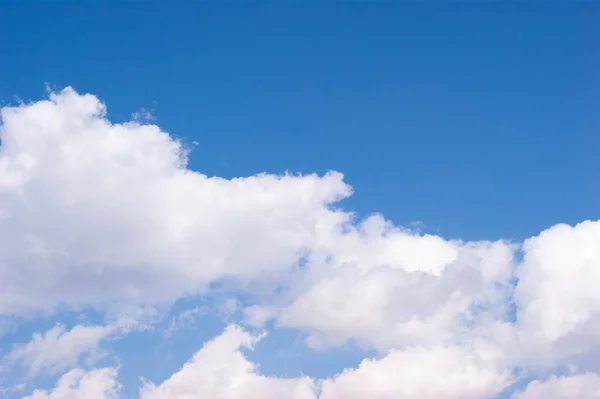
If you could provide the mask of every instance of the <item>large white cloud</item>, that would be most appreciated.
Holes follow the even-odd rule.
[[[215,280],[228,277],[253,278],[270,271],[268,278],[276,279],[278,271],[285,271],[294,266],[306,247],[314,241],[314,232],[320,225],[334,223],[346,216],[329,210],[329,204],[351,193],[340,174],[332,173],[322,177],[261,175],[230,180],[209,177],[186,169],[186,150],[158,127],[134,123],[112,124],[105,118],[105,106],[93,95],[81,95],[68,88],[51,96],[49,100],[2,110],[0,162],[0,275],[0,313],[16,313],[39,309],[50,309],[60,303],[98,305],[115,302],[148,302],[169,300],[204,287]]]
[[[105,106],[93,95],[81,95],[68,88],[43,101],[2,109],[0,172],[0,316],[53,310],[59,305],[126,309],[166,302],[201,291],[217,281],[253,294],[225,309],[230,313],[245,305],[246,322],[257,326],[272,318],[276,325],[303,329],[311,346],[341,345],[349,342],[377,350],[378,357],[323,381],[263,377],[238,349],[252,344],[257,338],[234,326],[206,346],[176,374],[157,386],[147,386],[144,398],[245,398],[238,384],[257,397],[335,398],[487,398],[510,383],[513,366],[544,374],[561,365],[583,373],[591,361],[579,362],[577,357],[599,348],[600,328],[600,222],[555,226],[522,243],[450,240],[397,227],[378,214],[356,222],[351,214],[332,207],[352,192],[339,173],[301,176],[260,175],[227,180],[187,169],[185,148],[156,126],[135,123],[113,124],[107,119]],[[55,329],[16,349],[10,359],[22,361],[34,373],[74,366],[82,353],[92,353],[109,331],[83,328],[66,331]],[[38,398],[82,397],[105,398],[117,395],[115,369],[87,372],[77,369],[64,376],[53,391],[37,391]],[[214,368],[210,353],[229,360],[230,367]],[[194,385],[198,374],[206,375],[206,385]]]

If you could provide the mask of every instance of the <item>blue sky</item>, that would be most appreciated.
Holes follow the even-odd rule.
[[[34,6],[24,4],[3,6],[2,36],[14,38],[4,44],[0,93],[3,102],[12,102],[15,95],[32,100],[44,94],[44,81],[59,87],[70,85],[81,91],[95,93],[109,105],[112,119],[123,120],[141,107],[151,110],[162,128],[177,136],[201,143],[192,158],[192,166],[213,175],[238,176],[261,172],[340,170],[357,191],[348,206],[364,214],[378,210],[401,225],[417,220],[447,236],[471,238],[526,237],[557,222],[574,222],[599,215],[595,148],[600,145],[597,138],[599,93],[597,5],[592,3],[568,4],[453,4],[430,6],[415,4],[238,4],[149,4],[74,5],[70,3]]]
[[[377,211],[390,222],[450,240],[508,240],[518,244],[559,223],[575,224],[600,218],[598,151],[600,120],[600,6],[594,2],[511,3],[463,2],[440,4],[360,2],[269,2],[155,2],[9,3],[0,4],[1,59],[0,64],[0,104],[4,107],[46,99],[49,89],[58,93],[69,85],[80,94],[91,93],[107,106],[107,119],[116,124],[130,120],[133,113],[151,113],[147,121],[194,149],[189,158],[188,169],[228,179],[259,174],[341,172],[355,193],[339,202],[324,199],[320,202],[355,213],[357,223]],[[233,320],[251,330],[270,332],[247,357],[267,376],[325,378],[357,365],[366,356],[381,356],[381,345],[352,332],[343,343],[316,350],[307,346],[306,337],[316,332],[330,338],[339,332],[312,320],[295,323],[280,315],[262,327],[249,325],[242,308],[252,305],[277,306],[295,299],[274,293],[270,300],[237,289],[195,291],[191,288],[168,299],[134,303],[154,308],[148,329],[139,329],[102,344],[107,354],[93,366],[120,364],[119,379],[128,398],[136,395],[140,375],[159,384]],[[127,296],[104,302],[90,297],[58,296],[63,312],[32,305],[25,312],[0,309],[11,327],[0,339],[1,354],[60,323],[72,328],[87,314],[86,324],[110,324],[111,307]],[[51,229],[60,218],[35,222],[13,216],[26,237]],[[584,227],[576,238],[549,240],[548,249],[562,243],[597,243],[596,229]],[[188,310],[197,308],[193,322],[166,336],[169,326]],[[5,276],[18,275],[16,265],[29,259],[15,250],[0,260],[12,268]],[[37,376],[27,387],[52,388],[60,372]],[[534,285],[529,282],[515,297],[523,303],[523,319],[538,313],[525,309]],[[526,265],[511,266],[515,270],[534,266],[549,273],[542,260],[553,257],[536,253]],[[2,143],[16,131],[34,132],[38,125],[9,125],[7,121]],[[236,310],[226,318],[216,309],[232,297],[239,301]],[[568,282],[567,291],[599,276],[582,272]],[[271,279],[269,269],[240,284],[247,288]],[[262,231],[243,227],[226,240],[244,240],[243,233],[261,237]],[[42,200],[53,179],[31,192],[31,203]],[[100,193],[89,214],[107,212]],[[22,381],[18,370],[5,372],[4,381]],[[600,267],[600,258],[589,257],[582,269]],[[19,208],[23,212],[55,212],[51,207]],[[585,313],[592,324],[600,312],[595,306]],[[287,208],[290,215],[303,215],[305,205]],[[521,253],[546,248],[540,239]],[[277,280],[296,293],[308,288]],[[550,376],[533,367],[529,379]],[[334,256],[355,256],[335,245]],[[561,250],[560,254],[581,253],[580,247]],[[131,205],[127,197],[105,199]],[[85,234],[105,228],[91,223]],[[593,302],[589,296],[566,303]],[[153,267],[151,258],[140,255],[139,259]],[[319,254],[326,242],[309,250]],[[150,281],[148,286],[161,291],[161,285]],[[21,397],[24,393],[7,392],[7,397]],[[233,269],[224,273],[225,279],[236,275]],[[555,282],[567,280],[558,272]],[[161,215],[161,207],[148,214]],[[557,353],[567,349],[550,346]],[[589,349],[598,347],[599,337]]]

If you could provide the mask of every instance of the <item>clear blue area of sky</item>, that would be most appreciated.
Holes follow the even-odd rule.
[[[262,172],[323,172],[331,169],[343,172],[357,193],[343,205],[361,215],[377,211],[399,224],[421,221],[427,231],[458,238],[526,238],[553,224],[600,217],[600,112],[600,2],[459,2],[431,4],[408,2],[149,2],[47,2],[4,2],[0,4],[0,101],[5,104],[19,98],[36,100],[45,95],[44,82],[59,88],[69,84],[79,91],[95,93],[107,103],[111,120],[122,121],[142,107],[152,111],[158,124],[173,135],[200,143],[190,160],[191,167],[213,176],[242,176]]]

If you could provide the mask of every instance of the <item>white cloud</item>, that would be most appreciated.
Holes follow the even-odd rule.
[[[181,369],[158,386],[147,383],[140,395],[141,399],[185,399],[190,398],[249,399],[253,398],[270,399],[336,399],[369,398],[386,399],[390,398],[417,399],[487,399],[498,393],[510,383],[512,378],[510,370],[505,364],[502,351],[482,343],[474,343],[469,347],[438,347],[430,349],[418,347],[402,351],[394,350],[380,360],[364,360],[357,369],[349,369],[330,379],[316,381],[306,377],[292,378],[277,378],[260,375],[257,366],[246,359],[240,347],[252,348],[261,336],[254,336],[232,324],[219,336],[208,342]]]
[[[275,310],[265,306],[256,305],[246,307],[243,312],[243,317],[245,324],[250,326],[262,328],[268,320],[269,322],[276,314]]]
[[[69,88],[47,100],[21,107],[3,109],[0,187],[0,207],[5,215],[0,232],[10,243],[1,255],[7,266],[0,269],[6,294],[0,298],[0,309],[41,309],[61,302],[100,305],[117,301],[140,303],[168,300],[200,289],[210,282],[229,277],[252,280],[245,288],[258,284],[261,297],[257,306],[245,310],[246,320],[259,325],[275,315],[281,324],[309,330],[312,343],[338,344],[354,338],[382,350],[399,345],[421,344],[442,339],[452,340],[452,329],[471,316],[473,306],[491,311],[507,293],[505,288],[511,274],[512,248],[503,243],[463,243],[397,228],[377,214],[353,226],[351,214],[330,209],[330,204],[351,193],[338,174],[298,177],[265,175],[229,180],[208,177],[185,169],[185,150],[157,127],[136,124],[114,125],[104,118],[105,108],[93,95],[82,96]],[[288,287],[275,303],[271,297],[274,288],[282,283]],[[303,258],[309,260],[302,270],[293,267]]]
[[[589,373],[580,375],[564,377],[553,376],[545,381],[535,381],[530,383],[524,391],[514,395],[514,399],[595,399],[600,398],[600,376]]]
[[[586,353],[600,344],[600,252],[600,222],[587,221],[575,226],[557,225],[526,241],[523,246],[524,261],[520,267],[519,276],[520,280],[515,295],[518,305],[518,326],[523,349],[523,362],[536,367],[552,366],[560,360]]]
[[[211,282],[228,277],[264,281],[282,276],[297,263],[305,247],[313,242],[315,229],[324,223],[331,224],[346,216],[329,209],[330,204],[351,193],[340,174],[297,176],[260,175],[229,180],[209,177],[186,169],[186,150],[156,126],[133,123],[111,124],[105,117],[105,106],[93,95],[80,95],[68,88],[50,95],[51,99],[13,108],[2,108],[0,163],[0,290],[0,313],[20,313],[39,309],[50,310],[59,303],[103,305],[117,303],[147,303],[167,301],[201,289]]]
[[[119,395],[120,386],[116,380],[116,376],[117,370],[113,368],[104,368],[86,372],[80,369],[75,369],[63,375],[52,390],[36,390],[29,396],[22,398],[25,399],[117,399]]]
[[[266,399],[315,399],[313,391],[313,382],[308,378],[282,379],[265,377],[257,373],[256,365],[247,360],[240,350],[241,347],[252,348],[260,337],[251,335],[237,326],[231,325],[219,336],[205,344],[203,348],[187,363],[180,370],[158,386],[149,383],[145,386],[140,395],[141,399],[186,399],[190,398],[249,399],[257,398]]]
[[[345,371],[333,379],[323,382],[321,399],[359,399],[366,398],[389,399],[490,399],[509,385],[512,379],[511,369],[504,363],[503,354],[496,348],[491,348],[483,345],[474,348],[444,347],[440,346],[428,349],[420,347],[410,348],[403,351],[392,350],[387,356],[380,360],[364,360],[357,369]]]
[[[502,321],[505,316],[507,301],[512,289],[509,283],[513,266],[513,247],[502,242],[463,243],[446,241],[438,237],[422,236],[389,227],[377,229],[372,228],[350,232],[353,241],[346,249],[335,248],[311,259],[307,268],[316,270],[314,279],[292,301],[289,307],[282,309],[278,319],[281,325],[303,328],[311,334],[309,340],[313,345],[338,344],[353,340],[384,351],[390,348],[409,345],[429,345],[443,342],[452,343],[467,330],[483,327],[482,320]],[[352,253],[361,253],[366,255],[352,258]],[[366,223],[373,223],[371,217]]]
[[[232,289],[244,290],[244,302],[223,302],[223,316],[243,308],[244,322],[260,327],[273,318],[276,326],[294,327],[306,332],[311,346],[341,345],[350,342],[378,350],[379,357],[324,381],[264,377],[240,352],[240,347],[251,347],[258,338],[234,326],[204,347],[178,372],[158,386],[146,386],[144,399],[202,397],[243,399],[247,397],[313,399],[370,398],[449,398],[485,399],[510,383],[512,366],[538,371],[541,379],[558,365],[583,373],[588,366],[576,358],[600,346],[600,222],[554,226],[520,245],[499,241],[462,242],[399,228],[377,214],[356,223],[352,214],[332,207],[352,192],[340,174],[293,176],[260,175],[229,180],[200,174],[186,168],[186,149],[156,126],[136,123],[112,124],[106,117],[105,107],[96,97],[65,89],[46,100],[2,110],[0,161],[0,307],[0,316],[17,316],[57,308],[90,305],[101,311],[120,309],[112,322],[121,334],[141,326],[140,319],[155,320],[155,304],[167,304],[183,296],[205,292],[212,283],[220,283],[226,298]],[[59,326],[15,349],[9,358],[23,362],[33,374],[78,366],[80,358],[94,354],[100,341],[110,335],[113,327],[76,327],[68,332]],[[118,394],[114,368],[86,372],[78,369],[64,375],[53,391],[37,391],[35,398],[111,398]],[[185,326],[195,312],[185,309],[173,326]],[[566,380],[552,379],[530,386],[524,394]],[[517,249],[522,249],[524,261],[514,260]],[[515,269],[519,282],[513,296]]]
[[[29,376],[33,377],[42,372],[55,373],[70,367],[76,366],[79,360],[85,357],[86,363],[90,363],[102,356],[98,349],[100,342],[116,331],[114,326],[76,326],[67,332],[65,326],[60,324],[42,334],[36,332],[29,343],[21,345],[16,345],[6,358],[9,362],[21,362],[28,370]]]

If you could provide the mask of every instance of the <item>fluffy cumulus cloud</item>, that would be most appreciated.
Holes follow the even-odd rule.
[[[315,230],[324,224],[336,224],[342,215],[330,210],[329,204],[351,193],[340,174],[297,176],[262,175],[230,180],[209,177],[186,169],[186,149],[156,126],[133,123],[111,124],[105,117],[105,106],[95,97],[67,89],[48,100],[13,108],[2,108],[0,168],[0,260],[0,313],[17,313],[51,309],[59,304],[100,306],[109,303],[147,303],[165,301],[202,289],[212,282],[226,278],[252,279],[261,278],[277,279],[295,264],[307,246],[313,244]]]
[[[140,399],[176,399],[199,398],[248,399],[254,398],[275,399],[283,398],[298,399],[314,399],[314,384],[309,378],[283,379],[265,377],[257,373],[257,366],[246,359],[240,351],[241,347],[252,348],[260,337],[254,336],[234,325],[230,325],[223,334],[209,342],[199,351],[177,372],[158,386],[149,383],[144,386],[140,395]]]
[[[96,369],[89,372],[79,369],[72,370],[62,376],[59,380],[54,388],[50,390],[36,390],[30,395],[22,399],[78,399],[82,398],[91,399],[117,399],[119,394],[120,387],[115,378],[117,370],[113,368],[104,368],[102,369]]]
[[[80,358],[85,355],[90,361],[102,355],[98,349],[101,340],[106,338],[115,330],[110,326],[77,326],[66,332],[64,325],[57,325],[43,334],[35,333],[29,343],[15,346],[6,359],[10,361],[20,362],[26,366],[30,375],[35,375],[43,371],[55,372],[66,368],[75,366]]]
[[[372,397],[382,399],[402,398],[409,399],[481,399],[490,398],[507,386],[511,379],[510,371],[502,362],[497,350],[486,347],[479,347],[473,350],[463,348],[438,346],[431,348],[416,347],[401,351],[393,350],[381,360],[364,360],[357,369],[347,370],[334,378],[323,382],[321,399],[355,399]]]
[[[597,348],[600,341],[600,291],[598,287],[600,280],[600,223],[587,221],[574,226],[557,225],[526,241],[523,245],[525,257],[519,273],[520,281],[515,293],[515,297],[519,305],[518,326],[526,348],[526,362],[539,367],[555,363],[565,358],[575,358]]]
[[[321,259],[315,262],[316,275],[306,288],[281,310],[278,321],[284,325],[306,329],[311,334],[308,341],[317,344],[341,344],[353,339],[365,345],[382,350],[408,345],[446,343],[453,343],[458,337],[478,328],[495,326],[495,322],[502,321],[507,317],[506,300],[512,289],[509,283],[512,266],[512,251],[510,245],[501,242],[461,243],[444,241],[438,237],[418,236],[385,225],[380,217],[372,217],[365,223],[378,225],[376,231],[351,231],[346,239],[353,238],[348,248],[327,253],[328,264]],[[353,258],[351,247],[360,252],[370,253],[371,258]],[[405,255],[416,249],[417,254]],[[483,323],[472,323],[479,319]],[[488,320],[493,320],[494,324],[488,324]]]
[[[513,399],[594,399],[600,397],[600,376],[589,373],[567,377],[559,377],[553,376],[545,381],[535,381],[529,384],[525,390],[515,395]]]
[[[3,367],[24,367],[30,376],[63,374],[52,387],[30,391],[28,398],[123,398],[117,367],[93,368],[105,341],[117,339],[140,326],[145,309],[166,309],[177,299],[208,295],[216,286],[232,297],[211,310],[225,319],[239,312],[246,327],[231,325],[205,345],[178,371],[163,381],[146,382],[138,396],[142,399],[232,398],[350,399],[354,398],[492,399],[522,378],[537,379],[515,395],[515,399],[597,397],[600,364],[588,356],[600,347],[600,222],[588,221],[575,226],[557,225],[522,243],[452,240],[396,226],[377,213],[360,221],[336,205],[353,192],[336,171],[323,175],[260,175],[230,179],[210,177],[187,168],[188,149],[157,126],[134,121],[115,125],[108,120],[105,105],[94,95],[82,95],[68,88],[41,101],[1,109],[0,140],[0,317],[18,321],[66,309],[92,308],[95,312],[125,312],[103,324],[76,326],[68,330],[62,324],[34,335],[30,342],[15,343],[2,360]],[[251,331],[284,327],[299,330],[313,349],[350,345],[373,355],[352,369],[339,370],[325,379],[299,375],[283,378],[261,374],[260,367],[243,354],[264,336]],[[183,310],[168,330],[174,332],[197,324],[185,320],[212,311],[195,305]]]
[[[260,375],[257,365],[249,361],[241,351],[241,347],[252,348],[261,337],[249,333],[238,326],[230,325],[221,335],[208,342],[178,371],[158,385],[147,381],[140,393],[140,399],[177,399],[200,398],[245,399],[257,398],[324,399],[362,398],[369,397],[382,398],[430,399],[463,398],[468,399],[487,398],[492,393],[499,392],[511,379],[510,371],[498,362],[500,356],[487,346],[470,349],[440,346],[428,349],[420,347],[402,351],[393,350],[384,358],[377,360],[364,360],[357,369],[347,370],[329,379],[315,380],[308,377],[288,378],[277,378]],[[70,398],[72,393],[87,388],[93,397],[103,398],[114,393],[119,385],[113,369],[101,369],[87,375],[78,370],[71,371],[61,378],[55,389],[50,392],[38,392],[39,397]]]

